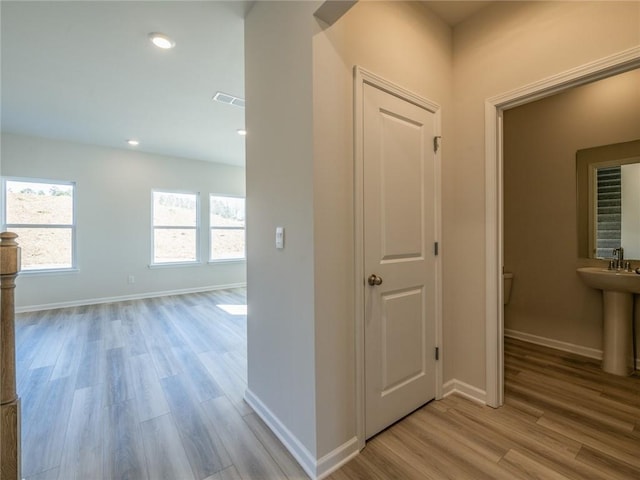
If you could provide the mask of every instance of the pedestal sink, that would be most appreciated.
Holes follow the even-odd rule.
[[[598,267],[583,267],[576,270],[587,286],[603,291],[604,313],[603,350],[603,370],[609,373],[620,375],[629,375],[633,370],[632,333],[633,311],[633,294],[640,294],[640,274],[629,272],[610,270]]]

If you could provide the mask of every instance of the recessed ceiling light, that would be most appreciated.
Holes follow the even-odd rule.
[[[247,135],[247,131],[244,129],[238,129],[237,132],[239,135],[243,136]]]
[[[139,145],[139,141],[134,139],[131,139],[127,140],[127,143],[132,146],[136,146]]]
[[[156,46],[163,49],[170,49],[175,47],[175,41],[165,34],[156,32],[153,32],[149,34],[150,41]]]

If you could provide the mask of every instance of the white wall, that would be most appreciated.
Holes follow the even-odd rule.
[[[321,457],[338,446],[346,446],[355,435],[355,329],[354,306],[355,302],[354,247],[353,66],[358,65],[440,105],[442,109],[444,139],[450,138],[451,124],[452,41],[450,28],[418,2],[361,2],[352,7],[337,23],[330,27],[320,25],[313,39],[314,70],[314,194],[316,365],[318,452]],[[445,140],[442,154],[443,164],[447,163],[448,144]]]
[[[443,188],[444,200],[444,244],[447,250],[444,265],[445,355],[449,355],[451,362],[445,363],[445,377],[455,378],[481,389],[485,389],[485,325],[490,319],[485,318],[485,257],[484,120],[484,103],[486,99],[602,58],[640,44],[640,2],[496,2],[454,29],[454,129],[447,187]]]
[[[244,195],[244,169],[215,163],[167,157],[130,151],[3,133],[1,145],[2,175],[72,181],[76,181],[77,251],[78,272],[58,274],[23,274],[18,278],[16,292],[16,306],[23,309],[33,306],[90,303],[104,298],[139,296],[175,291],[204,289],[218,286],[244,284],[246,280],[245,262],[208,264],[208,193]],[[151,189],[173,189],[199,192],[201,199],[201,258],[205,261],[198,266],[148,268],[151,260]],[[128,275],[135,275],[135,284],[127,284]]]
[[[248,371],[248,397],[263,407],[260,413],[283,425],[295,443],[300,445],[299,453],[311,462],[316,458],[316,399],[314,345],[314,249],[312,63],[311,39],[314,13],[320,2],[256,2],[245,19],[245,65],[246,125],[249,132],[246,142],[247,195]],[[285,227],[285,247],[281,250],[275,250],[275,226]]]
[[[622,203],[623,207],[622,224],[622,244],[625,248],[625,258],[640,259],[640,187],[640,164],[632,164],[622,166]],[[640,134],[640,125],[638,129]]]

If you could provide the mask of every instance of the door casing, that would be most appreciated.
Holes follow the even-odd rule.
[[[356,425],[359,448],[365,448],[365,425],[365,315],[364,304],[365,300],[364,235],[364,182],[363,131],[364,127],[363,108],[363,86],[368,84],[399,97],[434,113],[436,117],[436,136],[441,136],[440,106],[356,65],[354,71],[354,191],[355,243],[354,248],[355,256],[354,265],[355,279],[355,313]],[[435,265],[436,269],[435,296],[436,305],[435,332],[436,345],[440,347],[440,359],[436,362],[435,381],[436,400],[442,398],[442,266],[441,255],[437,255]],[[436,187],[435,198],[435,241],[441,242],[441,147],[435,154],[435,183]]]
[[[503,281],[502,273],[504,245],[503,232],[503,133],[502,117],[505,110],[529,103],[593,81],[635,69],[640,67],[640,46],[631,48],[534,83],[501,94],[485,100],[485,234],[485,260],[486,334],[485,338],[486,350],[486,404],[495,408],[504,404],[504,362],[503,339],[504,334]]]

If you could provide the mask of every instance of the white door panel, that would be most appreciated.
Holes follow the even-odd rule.
[[[364,263],[366,275],[374,274],[383,281],[379,284],[366,285],[365,296],[365,431],[368,438],[435,397],[435,366],[436,272],[434,251],[436,217],[435,158],[432,147],[436,124],[435,113],[365,83],[363,101],[363,119]]]

